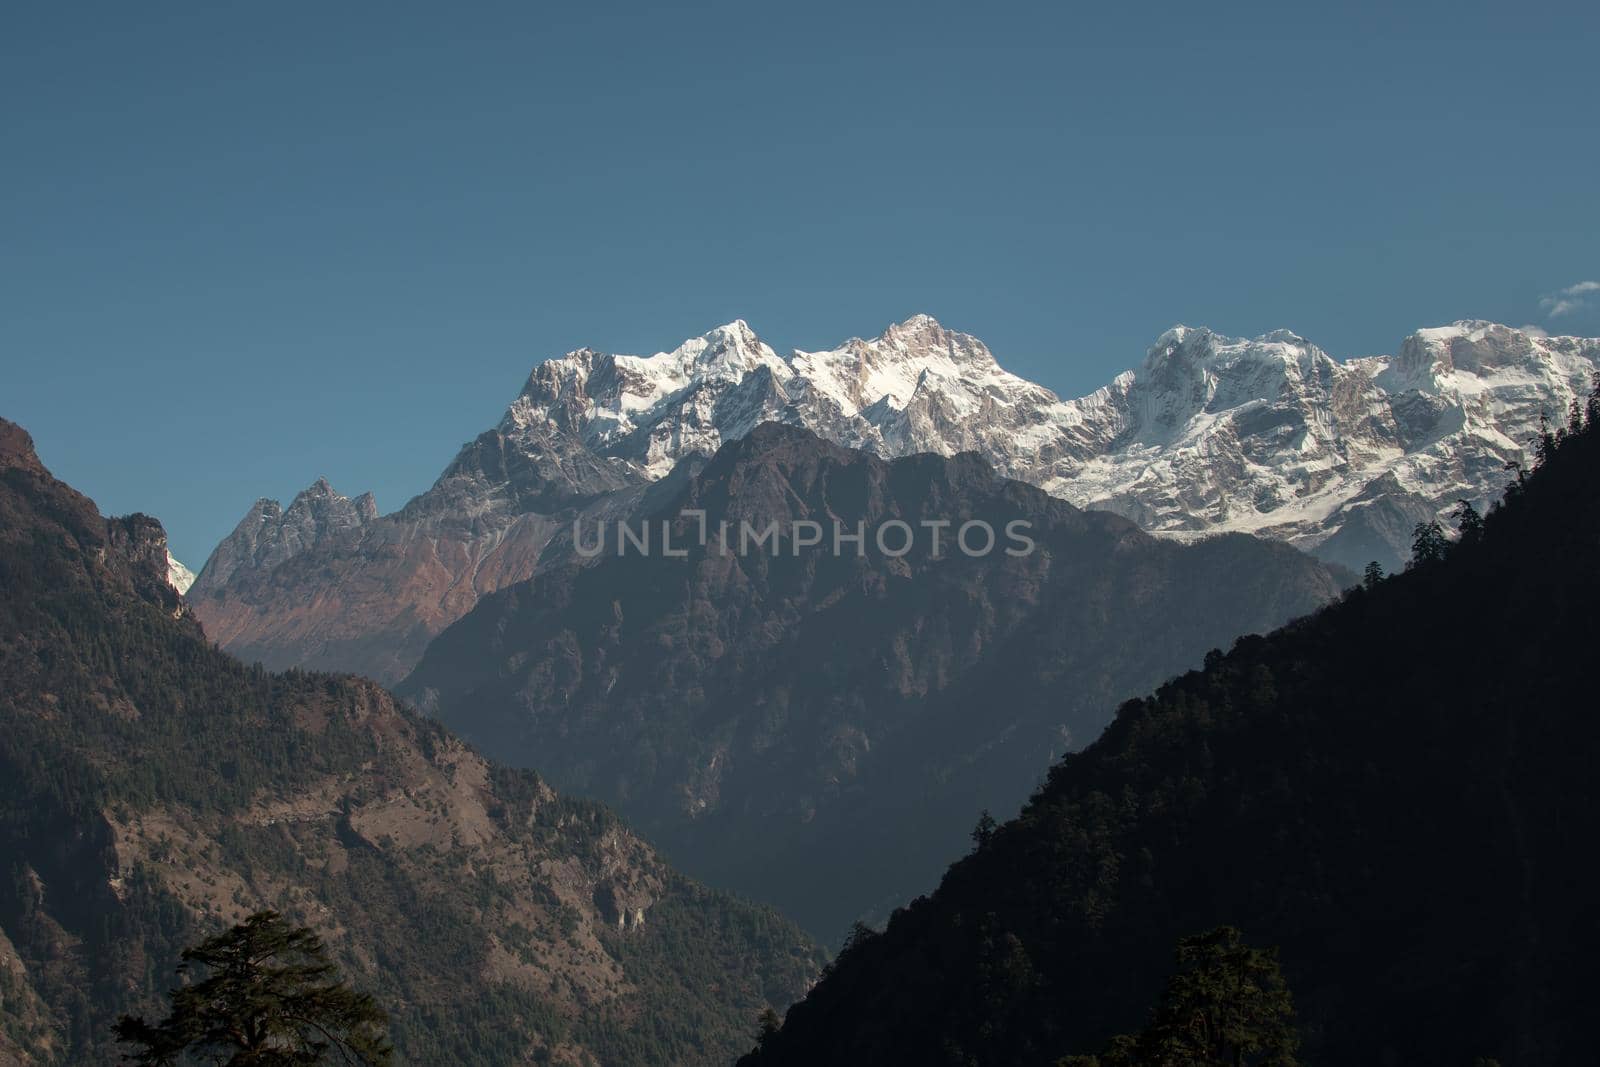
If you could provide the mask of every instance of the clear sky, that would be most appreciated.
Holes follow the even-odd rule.
[[[730,4],[15,3],[0,8],[0,412],[32,430],[46,462],[113,513],[146,509],[167,523],[176,553],[196,568],[258,495],[287,499],[320,474],[349,494],[372,488],[386,512],[428,485],[463,442],[493,423],[536,361],[580,345],[649,353],[740,316],[778,348],[828,346],[922,310],[986,340],[1005,366],[1073,396],[1101,385],[1176,321],[1247,335],[1288,326],[1340,357],[1392,350],[1410,329],[1468,316],[1600,334],[1599,293],[1558,291],[1600,278],[1599,4],[1343,4],[744,3]]]

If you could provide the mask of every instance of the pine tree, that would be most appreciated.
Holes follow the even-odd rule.
[[[1439,562],[1444,559],[1448,551],[1449,543],[1439,522],[1435,520],[1418,524],[1414,527],[1412,548],[1413,552],[1411,563],[1413,567]]]
[[[1365,569],[1363,577],[1363,587],[1370,591],[1375,588],[1385,577],[1382,567],[1378,561],[1369,561]]]
[[[263,910],[225,932],[183,952],[179,972],[186,975],[197,964],[209,971],[205,979],[173,989],[171,1013],[157,1025],[124,1014],[115,1027],[118,1041],[137,1047],[123,1061],[153,1067],[177,1064],[196,1056],[233,1067],[272,1067],[333,1063],[373,1066],[390,1064],[393,1052],[386,1038],[387,1016],[368,994],[356,992],[341,981],[320,938],[311,929],[293,927],[275,912]]]
[[[1474,543],[1482,538],[1484,530],[1484,521],[1482,516],[1467,499],[1459,499],[1455,510],[1452,515],[1457,524],[1461,543]]]
[[[1245,945],[1237,928],[1223,927],[1178,942],[1177,961],[1183,969],[1170,980],[1153,1019],[1141,1041],[1141,1062],[1156,1064],[1217,1065],[1259,1064],[1274,1067],[1293,1067],[1298,1046],[1292,997],[1279,969],[1275,950],[1261,950]]]
[[[1275,950],[1260,950],[1244,944],[1238,929],[1221,926],[1205,933],[1179,940],[1176,954],[1180,969],[1169,981],[1149,1024],[1138,1036],[1116,1036],[1099,1056],[1070,1056],[1058,1061],[1060,1067],[1297,1067],[1298,1040],[1292,996],[1280,971]]]
[[[1549,460],[1559,446],[1559,442],[1552,428],[1547,414],[1541,414],[1539,422],[1539,428],[1534,441],[1534,448],[1536,460],[1536,465],[1541,466]]]
[[[975,849],[980,851],[990,843],[997,829],[997,822],[986,808],[981,814],[970,836]]]
[[[757,1046],[763,1048],[767,1046],[774,1036],[782,1029],[782,1019],[770,1005],[764,1007],[758,1018],[757,1041]]]

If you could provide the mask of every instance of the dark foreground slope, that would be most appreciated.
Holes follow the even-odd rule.
[[[1284,545],[1235,535],[1188,546],[1151,538],[1120,516],[1086,511],[999,475],[978,455],[919,455],[889,462],[827,443],[801,429],[769,424],[724,447],[651,515],[651,531],[671,520],[683,558],[625,548],[582,566],[549,567],[528,582],[490,596],[433,642],[402,691],[485,750],[548,775],[557,786],[612,802],[685,870],[709,882],[774,902],[822,937],[841,937],[855,918],[887,911],[931,886],[984,809],[1014,813],[1056,756],[1094,739],[1121,700],[1199,662],[1207,648],[1315,609],[1337,593],[1336,580],[1323,565]],[[995,551],[970,557],[954,544],[960,526],[976,519],[995,530]],[[904,536],[889,533],[880,552],[875,533],[895,520],[921,531],[909,555],[893,557]],[[740,530],[785,530],[778,552],[741,542]],[[799,548],[788,535],[794,522],[820,523],[823,544]],[[1035,549],[1026,554],[1004,534],[1012,521],[1029,521]],[[697,509],[711,532],[729,523],[728,554],[715,534],[699,545]],[[832,544],[835,529],[866,532],[864,545]],[[937,555],[927,522],[948,522]],[[974,553],[986,543],[971,530]]]
[[[1600,716],[1596,715],[1595,660],[1600,598],[1600,432],[1569,438],[1488,523],[1484,537],[1265,638],[1248,638],[1145,699],[1128,703],[1098,743],[1062,761],[1022,814],[950,869],[937,893],[895,915],[883,933],[858,938],[748,1064],[753,1067],[799,1064],[1050,1064],[1063,1054],[1096,1052],[1109,1033],[1138,1031],[1160,988],[1176,938],[1226,923],[1240,926],[1251,943],[1277,945],[1300,1010],[1307,1063],[1470,1064],[1479,1055],[1522,1067],[1590,1062],[1600,916],[1594,908],[1600,817]]]
[[[264,905],[277,908],[323,933],[357,986],[371,990],[391,1012],[402,1061],[419,1064],[476,1063],[716,1063],[732,1058],[762,1006],[798,997],[819,961],[801,933],[777,915],[704,890],[677,874],[604,808],[559,797],[530,773],[496,767],[368,681],[249,668],[211,647],[164,580],[165,534],[153,519],[103,520],[91,502],[49,476],[22,430],[0,419],[0,1062],[94,1064],[114,1061],[108,1027],[120,1010],[150,1010],[172,981],[178,949]]]

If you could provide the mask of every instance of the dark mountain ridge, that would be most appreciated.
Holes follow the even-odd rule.
[[[1522,1067],[1588,1062],[1600,921],[1593,908],[1600,801],[1592,770],[1600,747],[1593,664],[1600,585],[1600,400],[1590,400],[1586,419],[1538,444],[1544,461],[1477,530],[1468,514],[1460,541],[1436,560],[1353,591],[1319,614],[1208,656],[1205,665],[1124,706],[1101,740],[1058,763],[1018,818],[982,837],[974,852],[952,866],[936,892],[895,913],[883,933],[860,932],[813,990],[744,1062],[749,1067],[823,1063],[1027,1065],[1100,1050],[1110,1035],[1138,1031],[1162,986],[1175,940],[1223,924],[1240,927],[1251,944],[1276,945],[1296,1001],[1306,1063],[1470,1064],[1485,1056]]]
[[[492,594],[434,641],[400,691],[503,759],[538,768],[563,787],[614,802],[676,861],[710,882],[777,903],[812,929],[835,937],[861,914],[881,913],[927,886],[983,809],[1013,812],[1053,757],[1094,738],[1119,700],[1195,662],[1214,644],[1312,610],[1337,593],[1338,582],[1325,566],[1285,546],[1237,535],[1186,545],[1151,538],[1117,515],[1083,510],[1001,476],[976,453],[884,460],[825,442],[803,429],[770,423],[733,442],[634,517],[654,531],[669,523],[683,558],[609,548],[594,560],[548,567],[529,581]],[[699,511],[708,530],[780,527],[778,549],[698,543]],[[986,522],[996,538],[993,552],[972,557],[955,546],[961,525]],[[897,520],[920,532],[904,557],[880,549],[873,532]],[[1028,522],[1033,551],[1009,556],[1008,524]],[[822,544],[797,546],[794,522],[818,522]],[[866,531],[865,544],[832,546],[833,527]],[[941,523],[944,544],[936,556],[928,523]]]

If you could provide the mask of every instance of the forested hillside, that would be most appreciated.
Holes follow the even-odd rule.
[[[1303,1061],[1326,1064],[1471,1064],[1480,1056],[1523,1067],[1590,1061],[1600,922],[1593,908],[1600,801],[1593,771],[1600,749],[1594,669],[1600,581],[1600,433],[1595,401],[1536,445],[1542,461],[1484,521],[1463,510],[1458,541],[1420,529],[1418,561],[1403,574],[1370,581],[1316,616],[1209,656],[1206,665],[1125,706],[1099,742],[1061,761],[1017,820],[977,832],[974,853],[952,866],[936,893],[896,913],[882,933],[859,932],[819,985],[745,1061],[748,1067],[829,1063],[1033,1065],[1100,1051],[1110,1035],[1138,1031],[1162,987],[1177,939],[1228,923],[1254,945],[1276,946],[1298,1009]]]
[[[115,1062],[110,1025],[120,1011],[153,1011],[170,982],[180,949],[260,908],[273,907],[321,932],[348,976],[389,1010],[402,1063],[720,1063],[737,1054],[759,1010],[798,997],[822,961],[804,935],[776,914],[703,889],[669,868],[604,807],[560,798],[532,773],[497,767],[369,681],[248,667],[211,647],[165,580],[165,534],[153,519],[103,520],[91,502],[48,475],[22,429],[0,419],[0,1062],[82,1064]]]

